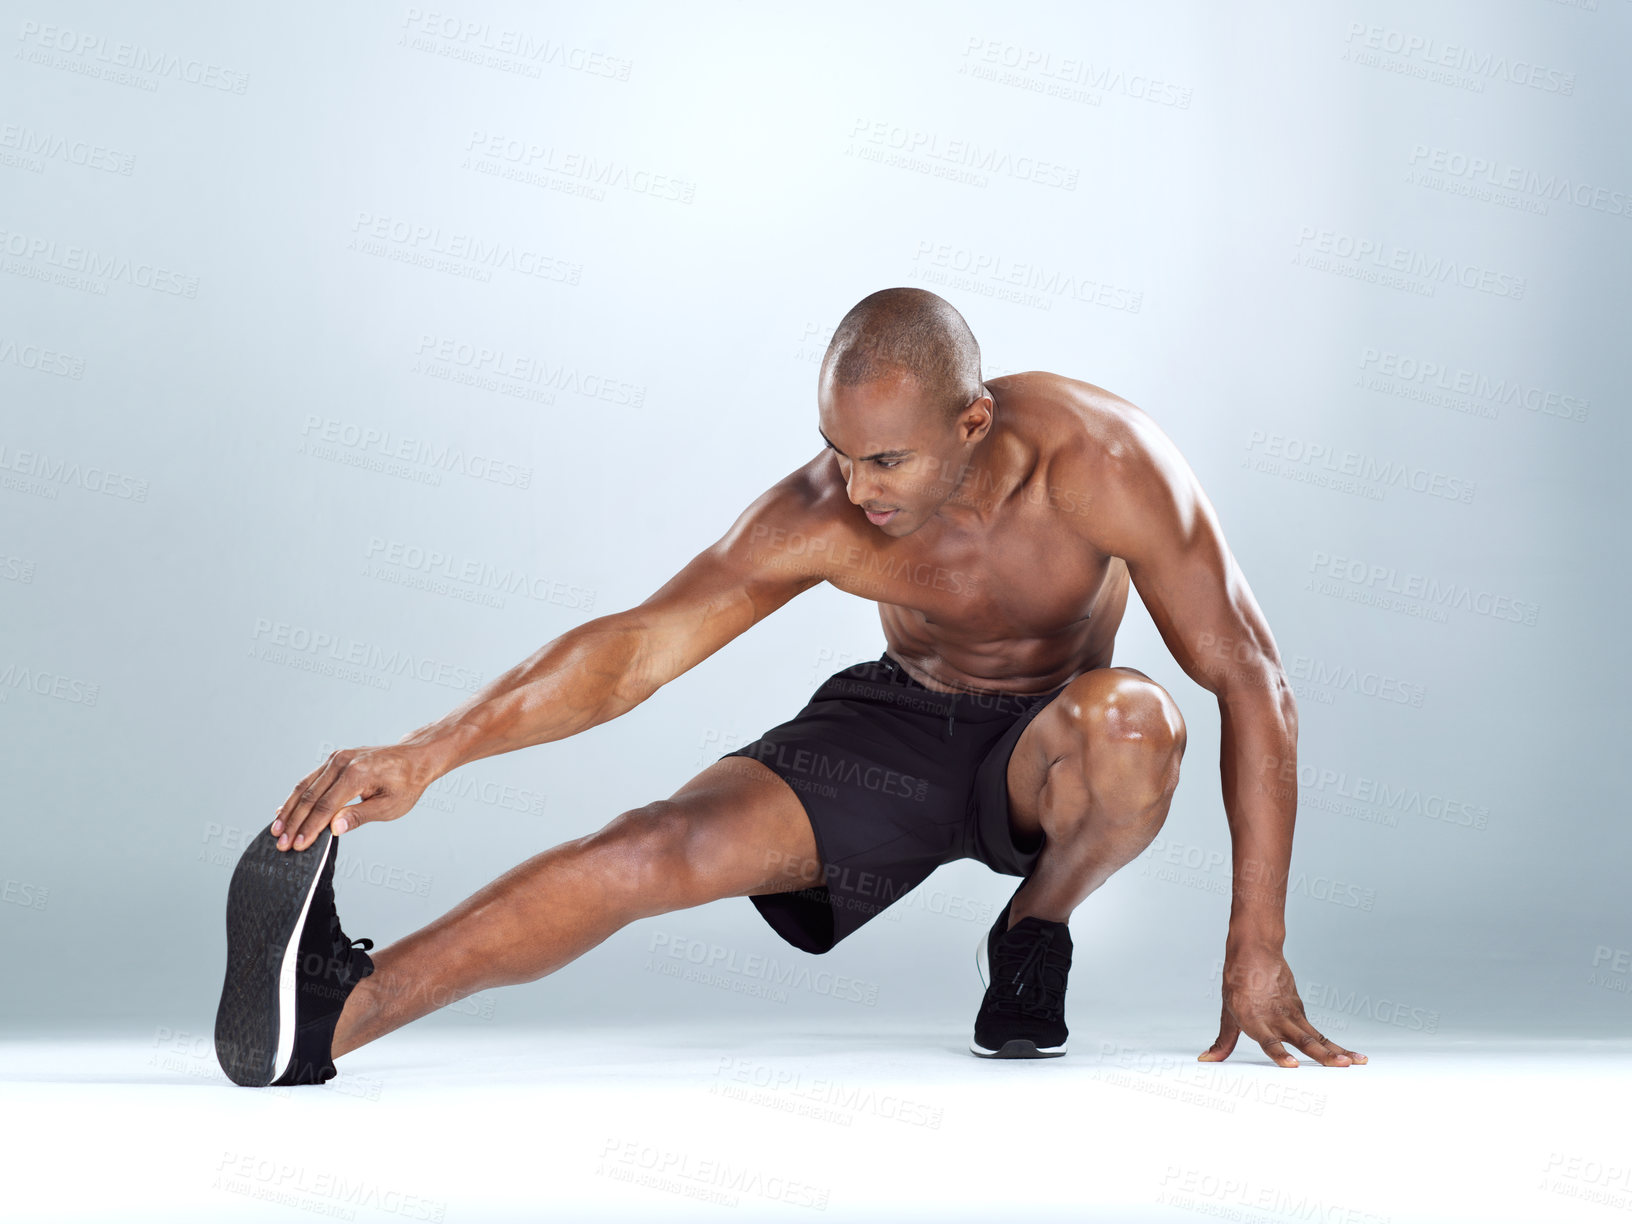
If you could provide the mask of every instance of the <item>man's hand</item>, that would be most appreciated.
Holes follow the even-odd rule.
[[[422,749],[399,746],[353,748],[334,752],[323,765],[303,779],[279,808],[270,830],[278,837],[278,849],[306,849],[314,840],[327,823],[337,835],[366,822],[396,819],[411,809],[436,775]],[[360,795],[362,802],[349,804]]]
[[[1241,1033],[1259,1042],[1265,1053],[1280,1066],[1289,1068],[1301,1065],[1282,1043],[1291,1044],[1322,1065],[1342,1067],[1368,1062],[1366,1056],[1338,1046],[1320,1034],[1306,1016],[1291,971],[1279,949],[1259,948],[1249,951],[1227,952],[1222,985],[1223,1000],[1220,1033],[1213,1045],[1199,1056],[1199,1061],[1222,1061],[1231,1054]]]

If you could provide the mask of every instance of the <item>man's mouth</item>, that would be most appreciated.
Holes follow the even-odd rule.
[[[881,525],[885,523],[898,512],[898,508],[880,512],[875,512],[871,510],[863,510],[870,522],[874,525]]]

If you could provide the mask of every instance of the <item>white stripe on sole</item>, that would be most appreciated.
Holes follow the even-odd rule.
[[[271,1080],[276,1081],[285,1073],[292,1056],[296,1024],[296,989],[299,945],[312,898],[335,840],[331,834],[325,842],[323,854],[313,875],[296,924],[285,950],[279,975],[279,1007],[277,1051]]]

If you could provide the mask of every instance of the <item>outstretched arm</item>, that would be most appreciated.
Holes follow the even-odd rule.
[[[394,819],[409,811],[429,784],[462,764],[529,746],[563,739],[625,713],[821,579],[800,556],[753,547],[753,541],[804,521],[797,473],[767,491],[741,514],[726,535],[691,561],[647,600],[625,611],[597,618],[561,634],[442,718],[407,735],[395,745],[340,750],[298,784],[278,810],[272,829],[280,849],[305,849],[327,824],[336,834],[370,821]]]
[[[1130,416],[1118,445],[1108,448],[1092,532],[1099,547],[1126,560],[1131,578],[1169,650],[1186,674],[1217,697],[1221,720],[1221,775],[1224,807],[1232,838],[1233,892],[1226,944],[1221,1024],[1218,1038],[1201,1060],[1226,1059],[1243,1031],[1282,1067],[1299,1065],[1284,1046],[1289,1043],[1325,1065],[1346,1066],[1366,1059],[1325,1040],[1307,1018],[1282,951],[1285,935],[1284,913],[1296,809],[1297,707],[1269,627],[1223,536],[1215,514],[1191,468],[1168,437],[1147,416]]]

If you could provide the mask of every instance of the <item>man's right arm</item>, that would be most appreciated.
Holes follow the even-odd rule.
[[[645,601],[627,610],[597,618],[564,633],[442,719],[405,737],[402,743],[421,746],[438,765],[438,776],[471,761],[570,736],[626,713],[823,578],[786,551],[766,548],[760,543],[796,515],[797,491],[777,486],[744,511],[723,538],[699,554]]]
[[[698,555],[641,604],[570,629],[503,674],[446,716],[405,736],[396,746],[340,750],[298,784],[280,808],[273,827],[281,848],[305,849],[327,823],[338,833],[370,821],[394,819],[408,811],[433,781],[465,763],[573,735],[627,712],[824,577],[809,556],[766,546],[783,531],[810,531],[810,498],[800,471],[763,493],[716,543]]]

